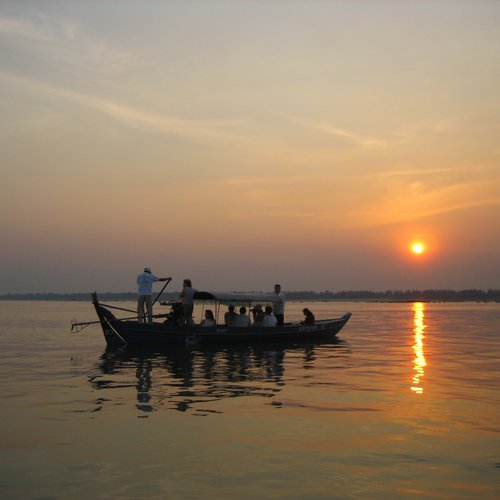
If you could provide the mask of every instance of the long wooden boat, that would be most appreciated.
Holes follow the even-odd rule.
[[[96,293],[92,293],[92,299],[107,345],[112,346],[164,346],[184,344],[225,344],[237,342],[243,343],[266,342],[321,340],[333,339],[349,320],[351,313],[347,312],[342,317],[331,319],[317,320],[313,325],[307,325],[300,323],[286,323],[282,326],[272,327],[262,327],[252,326],[239,328],[229,327],[219,324],[213,327],[204,327],[197,325],[181,325],[169,323],[167,314],[156,315],[155,319],[161,318],[165,321],[149,323],[140,322],[135,318],[118,318],[109,310],[110,306],[106,306],[100,303]],[[217,318],[221,304],[247,305],[250,310],[251,304],[273,302],[273,294],[251,294],[196,292],[195,301],[213,303]]]

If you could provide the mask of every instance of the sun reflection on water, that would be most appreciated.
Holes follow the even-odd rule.
[[[424,369],[427,363],[426,362],[424,354],[424,330],[426,326],[424,323],[424,303],[418,302],[413,305],[414,318],[413,323],[414,340],[413,349],[415,356],[413,361],[414,375],[412,379],[413,384],[411,390],[418,394],[423,394],[423,388],[420,380],[424,375]]]

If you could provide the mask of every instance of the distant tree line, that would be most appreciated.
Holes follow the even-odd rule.
[[[500,302],[500,290],[496,289],[481,290],[477,289],[453,290],[437,290],[433,289],[423,290],[412,290],[394,290],[380,291],[364,290],[354,291],[350,290],[333,292],[329,291],[318,292],[308,291],[304,291],[288,292],[286,295],[288,300],[343,300],[396,301],[427,301],[432,302],[447,301],[452,302],[469,301]]]
[[[465,301],[494,302],[500,302],[500,290],[496,289],[480,290],[476,289],[456,290],[394,290],[380,291],[364,290],[354,291],[350,290],[340,291],[324,291],[320,292],[310,291],[286,291],[287,300],[304,301],[312,301],[319,300],[332,301],[336,300],[402,302],[426,301],[431,302],[461,302]],[[90,294],[86,293],[28,293],[26,294],[8,294],[0,295],[0,300],[31,300],[54,301],[90,301]],[[137,294],[133,292],[108,292],[99,294],[100,301],[136,301]],[[172,300],[178,298],[180,292],[164,292],[160,300]]]

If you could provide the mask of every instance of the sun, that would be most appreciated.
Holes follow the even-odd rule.
[[[422,254],[425,250],[425,247],[423,243],[417,242],[412,244],[411,249],[414,254],[418,254],[418,255]]]

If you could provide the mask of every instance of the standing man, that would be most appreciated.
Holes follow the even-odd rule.
[[[281,284],[274,284],[274,292],[277,296],[273,302],[274,310],[274,316],[276,317],[278,326],[282,326],[284,323],[285,296],[285,294],[281,290]]]
[[[197,290],[193,288],[191,279],[184,279],[183,284],[183,288],[180,294],[180,298],[183,306],[184,324],[188,326],[194,324],[193,320],[194,302],[194,295]]]
[[[152,323],[153,321],[152,314],[153,316],[152,301],[152,286],[155,281],[165,281],[172,278],[160,278],[154,275],[149,267],[146,267],[142,273],[138,274],[137,278],[138,290],[138,303],[137,310],[139,322],[145,322],[145,306],[147,311],[148,323]]]

